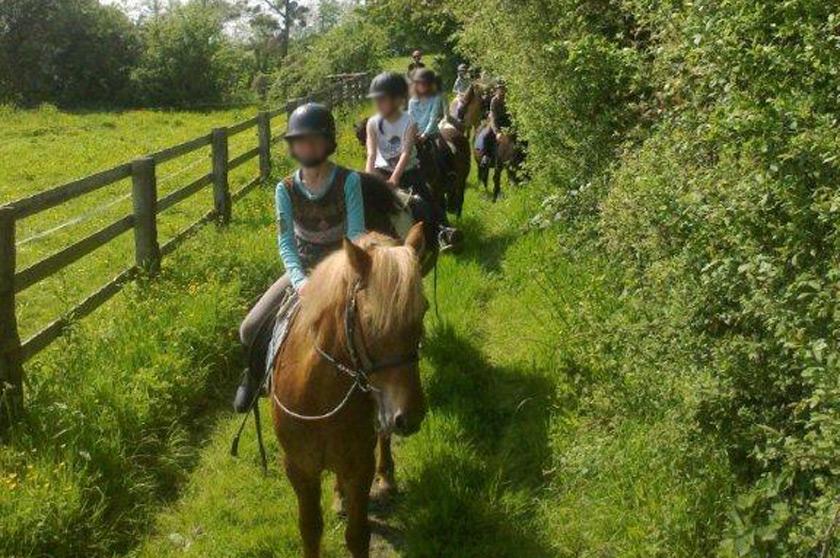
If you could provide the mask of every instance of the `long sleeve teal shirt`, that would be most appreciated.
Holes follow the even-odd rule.
[[[441,111],[441,102],[438,95],[424,97],[414,97],[409,101],[408,110],[409,113],[416,123],[420,134],[428,137],[436,135],[439,131],[439,122],[442,116]]]
[[[280,257],[293,285],[296,290],[300,290],[307,280],[306,271],[300,256],[294,232],[294,215],[292,201],[285,186],[282,182],[277,185],[275,195],[277,222],[285,226],[278,226],[278,243]],[[346,211],[346,236],[351,240],[355,240],[365,232],[365,224],[363,202],[359,173],[350,172],[345,179],[344,191]],[[317,200],[324,196],[334,185],[337,169],[334,167],[329,178],[329,186],[321,192],[314,194],[303,184],[299,170],[293,175],[294,187],[310,200]]]

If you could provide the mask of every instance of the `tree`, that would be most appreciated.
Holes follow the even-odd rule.
[[[306,16],[310,9],[296,0],[262,0],[264,6],[273,14],[278,17],[281,24],[281,37],[280,52],[281,58],[285,58],[288,54],[290,37],[292,27],[296,26],[301,27],[306,24]]]
[[[339,24],[345,12],[344,6],[337,0],[320,0],[315,18],[315,30],[319,33],[323,33],[333,28]]]
[[[272,62],[281,58],[281,46],[282,40],[281,26],[277,19],[268,14],[256,11],[249,21],[251,36],[248,44],[254,55],[256,70],[263,73],[267,73],[276,65]]]
[[[134,87],[144,104],[177,106],[225,102],[239,90],[246,88],[253,66],[248,59],[246,51],[232,42],[225,32],[225,23],[233,15],[228,6],[222,3],[210,5],[202,0],[195,0],[187,4],[175,7],[161,15],[151,18],[144,23],[142,29],[144,49],[138,65],[132,73]]]
[[[130,68],[138,57],[139,44],[131,22],[118,8],[101,6],[97,0],[5,0],[0,3],[0,99],[30,105],[46,102],[68,105],[121,101],[126,98]]]

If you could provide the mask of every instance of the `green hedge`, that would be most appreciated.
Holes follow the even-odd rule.
[[[577,222],[625,274],[626,294],[642,301],[647,317],[602,333],[605,344],[665,346],[685,356],[680,368],[663,356],[628,354],[630,369],[654,375],[687,391],[675,407],[691,410],[684,428],[697,433],[697,443],[724,449],[736,492],[697,514],[697,524],[723,525],[707,534],[719,542],[712,546],[719,555],[808,556],[828,551],[840,495],[840,318],[837,307],[840,266],[838,243],[840,115],[840,9],[833,3],[816,1],[702,0],[691,2],[525,0],[514,9],[501,0],[461,3],[461,48],[475,61],[505,76],[511,84],[511,104],[517,125],[528,140],[536,184],[549,185],[554,192],[543,214]],[[474,17],[479,8],[493,18]]]

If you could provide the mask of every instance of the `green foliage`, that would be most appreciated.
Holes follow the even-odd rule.
[[[392,52],[406,54],[417,47],[427,51],[436,52],[451,50],[458,27],[458,23],[454,15],[452,3],[442,0],[434,0],[419,2],[408,0],[373,0],[366,3],[363,12],[366,19],[386,32],[388,44]]]
[[[103,6],[96,0],[6,0],[0,4],[0,102],[12,102],[25,106],[34,106],[46,101],[67,105],[124,102],[128,97],[129,72],[138,55],[139,43],[134,27],[125,15],[116,8]]]
[[[384,32],[356,14],[349,16],[339,25],[322,34],[294,43],[292,51],[282,67],[276,72],[270,95],[275,102],[282,102],[289,98],[305,95],[323,89],[327,83],[326,76],[333,74],[370,71],[374,72],[379,70],[385,58],[387,44]]]
[[[209,8],[196,1],[175,8],[146,22],[142,29],[144,48],[137,67],[132,72],[132,82],[141,103],[162,106],[193,106],[209,103],[220,103],[234,100],[235,93],[247,89],[252,71],[252,60],[244,51],[236,47],[228,38],[224,31],[225,12],[219,8]]]
[[[683,386],[674,409],[682,409],[687,431],[725,451],[736,494],[704,509],[694,520],[709,527],[707,548],[726,556],[795,556],[830,555],[840,495],[838,431],[840,427],[840,329],[836,309],[838,276],[837,211],[840,94],[838,28],[840,13],[834,3],[809,1],[705,0],[691,3],[630,0],[571,2],[518,2],[515,9],[505,2],[457,3],[463,29],[459,46],[472,60],[506,77],[511,86],[510,102],[519,131],[527,139],[537,183],[558,187],[537,223],[550,223],[553,218],[575,221],[625,273],[625,294],[638,300],[648,318],[638,317],[598,335],[611,350],[630,339],[639,346],[678,348],[683,357],[676,362],[661,352],[627,355],[629,367],[644,371],[653,363],[666,385]],[[687,462],[679,468],[688,478],[700,474]],[[480,8],[495,15],[491,18],[474,17]],[[683,378],[681,370],[694,370],[695,379]]]

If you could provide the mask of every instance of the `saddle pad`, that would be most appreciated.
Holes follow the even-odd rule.
[[[295,316],[300,305],[300,299],[297,293],[294,289],[290,289],[288,295],[278,309],[274,319],[265,357],[265,387],[269,390],[273,370],[277,356],[285,341]]]

